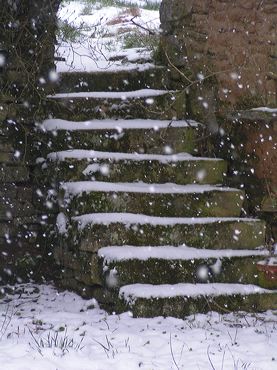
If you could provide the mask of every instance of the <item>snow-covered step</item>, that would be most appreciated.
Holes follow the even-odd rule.
[[[124,69],[124,66],[119,70],[108,69],[103,71],[99,70],[95,72],[64,72],[59,74],[59,83],[57,87],[57,92],[78,92],[101,91],[124,91],[144,89],[148,88],[161,89],[165,87],[164,72],[164,68],[155,66],[150,63],[146,63],[139,65],[135,65],[131,68]]]
[[[131,311],[135,317],[171,316],[183,318],[184,316],[199,313],[204,313],[210,311],[226,312],[235,311],[264,311],[268,309],[277,309],[277,291],[266,290],[254,285],[217,283],[199,284],[180,283],[175,285],[163,284],[159,285],[143,284],[136,284],[124,286],[120,289],[119,295],[121,302],[118,309]]]
[[[101,99],[105,100],[110,99],[126,101],[126,100],[131,99],[143,98],[147,99],[167,95],[168,93],[174,96],[174,91],[161,90],[149,89],[141,89],[139,90],[135,90],[123,92],[121,91],[94,91],[82,92],[62,93],[58,93],[53,95],[49,95],[48,98],[57,100],[60,99],[66,99],[70,100],[77,99]]]
[[[47,148],[47,152],[52,151],[75,149],[82,149],[98,151],[137,153],[156,153],[160,154],[187,153],[194,153],[197,147],[196,142],[197,137],[203,133],[203,125],[191,120],[181,120],[177,121],[165,120],[131,119],[128,120],[118,119],[79,121],[78,122],[59,119],[49,119],[44,121],[40,127],[46,134]]]
[[[179,119],[185,117],[186,111],[186,106],[185,93],[165,90],[145,89],[130,91],[103,91],[64,93],[59,93],[54,95],[48,96],[48,110],[53,116],[66,119],[72,119],[77,121],[95,118],[123,118],[174,119]]]
[[[120,134],[124,133],[129,130],[148,130],[158,132],[162,131],[164,129],[178,128],[182,129],[191,128],[198,128],[203,125],[193,120],[162,120],[140,119],[115,119],[99,120],[95,119],[84,121],[72,121],[60,119],[46,119],[40,126],[42,130],[53,132],[55,134],[60,131],[86,131],[97,130],[114,131]]]
[[[92,212],[126,212],[138,214],[141,213],[153,216],[186,217],[217,217],[240,216],[242,205],[244,198],[244,192],[240,190],[218,186],[206,185],[178,185],[173,183],[159,184],[135,183],[120,183],[89,181],[79,181],[75,182],[68,182],[61,184],[60,188],[64,195],[64,206],[72,216]]]
[[[43,173],[48,172],[50,179],[54,173],[59,182],[60,181],[92,180],[117,182],[121,181],[128,182],[134,182],[143,181],[149,183],[157,183],[174,182],[178,184],[190,184],[194,183],[203,184],[219,184],[223,182],[223,178],[227,170],[227,165],[225,161],[218,159],[198,157],[194,157],[187,153],[181,153],[169,155],[130,153],[111,152],[107,152],[79,149],[65,151],[53,152],[47,156],[47,167],[43,161]]]
[[[258,278],[256,266],[256,262],[270,254],[267,249],[250,250],[233,250],[229,249],[223,250],[217,250],[193,248],[185,246],[180,246],[176,247],[170,246],[139,247],[135,246],[114,246],[102,248],[97,252],[103,267],[104,277],[104,281],[107,286],[111,278],[115,281],[117,286],[138,283],[163,284],[175,284],[179,282],[188,282],[193,283],[200,282],[249,283],[253,284],[258,283]]]
[[[265,225],[264,221],[244,218],[228,217],[223,218],[217,217],[190,218],[172,217],[159,217],[149,216],[142,214],[120,213],[93,213],[84,215],[78,216],[72,218],[73,225],[65,242],[71,244],[78,245],[80,250],[95,252],[103,246],[124,245],[152,246],[163,245],[167,245],[176,246],[184,244],[197,248],[216,249],[245,249],[246,245],[249,249],[257,248],[264,244],[265,232]],[[64,232],[64,225],[61,225],[61,231]],[[75,240],[72,239],[72,235],[76,236]]]

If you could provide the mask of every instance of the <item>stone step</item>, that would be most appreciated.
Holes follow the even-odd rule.
[[[218,250],[200,249],[183,246],[174,247],[170,246],[152,247],[122,246],[102,247],[98,252],[104,274],[104,283],[109,289],[109,282],[114,281],[117,287],[124,285],[139,283],[144,284],[175,284],[181,282],[193,283],[204,282],[244,283],[251,284],[258,284],[258,279],[256,262],[269,255],[268,250]]]
[[[121,118],[128,119],[132,118],[151,119],[183,119],[186,115],[186,107],[185,92],[148,89],[137,90],[124,92],[94,92],[60,93],[48,97],[47,106],[47,111],[53,115],[51,116],[78,121],[89,119]]]
[[[79,250],[94,252],[105,246],[122,245],[134,245],[143,246],[147,245],[151,246],[164,245],[178,246],[183,244],[190,245],[191,247],[211,249],[244,249],[246,245],[250,249],[254,249],[264,245],[265,235],[265,222],[260,220],[253,219],[233,218],[190,218],[168,217],[158,217],[148,216],[141,214],[119,213],[93,213],[80,216],[73,217],[72,222],[68,231],[68,236],[65,235],[63,243],[70,245],[71,243],[74,248],[78,245]],[[65,234],[65,225],[60,225],[60,232]]]
[[[149,154],[127,153],[104,152],[85,150],[70,150],[50,153],[47,157],[47,164],[43,163],[43,175],[48,179],[52,178],[54,174],[57,181],[66,181],[89,180],[119,182],[134,182],[143,181],[149,183],[157,183],[174,182],[178,184],[222,184],[227,170],[227,163],[221,159],[217,159],[198,157],[194,157],[186,153],[171,155],[161,155]],[[38,168],[38,176],[41,171],[41,167]],[[46,173],[50,175],[45,176]]]
[[[137,214],[141,213],[153,216],[182,217],[235,217],[240,215],[244,196],[244,192],[240,190],[208,185],[177,185],[173,183],[161,184],[133,183],[119,183],[88,181],[81,181],[77,182],[68,182],[61,184],[61,190],[64,195],[64,209],[72,216],[88,213],[92,211],[101,213],[108,212],[127,212]]]
[[[112,69],[103,71],[91,72],[64,72],[59,74],[59,83],[57,87],[57,92],[63,92],[67,93],[76,92],[103,91],[128,91],[132,90],[149,89],[151,85],[151,89],[163,89],[165,84],[164,77],[165,69],[161,67],[157,67],[148,63],[147,64],[143,64],[138,67],[113,71]]]
[[[80,149],[105,151],[112,152],[169,154],[186,152],[191,153],[197,152],[197,145],[196,141],[199,135],[203,134],[203,126],[195,121],[145,120],[140,119],[130,120],[95,120],[79,122],[61,120],[59,119],[50,119],[43,122],[40,128],[45,131],[45,139],[46,147],[44,151],[48,154],[50,150],[55,151],[73,149]],[[43,146],[38,148],[38,157],[43,152]]]
[[[143,317],[170,316],[184,318],[184,316],[199,313],[205,313],[209,311],[215,311],[224,313],[235,311],[264,311],[270,309],[277,309],[277,291],[266,290],[254,285],[213,283],[208,284],[182,284],[170,285],[164,284],[160,285],[140,284],[136,284],[124,286],[120,289],[119,295],[121,302],[118,307],[118,311],[131,311],[134,317]]]

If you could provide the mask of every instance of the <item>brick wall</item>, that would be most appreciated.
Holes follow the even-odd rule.
[[[219,0],[163,0],[161,7],[161,26],[163,31],[162,44],[172,64],[181,69],[188,78],[187,82],[183,77],[184,86],[204,77],[206,83],[217,83],[216,97],[220,102],[218,109],[228,106],[237,107],[248,106],[255,101],[259,104],[276,104],[277,100],[276,92],[277,62],[277,2],[273,0],[258,1],[252,0],[223,1]]]
[[[268,219],[272,226],[271,236],[277,241],[277,182],[276,178],[277,159],[276,155],[277,145],[277,112],[252,112],[251,108],[264,106],[277,107],[277,0],[256,1],[252,0],[162,0],[160,12],[162,33],[161,42],[164,61],[170,68],[170,88],[185,89],[187,93],[187,115],[202,121],[213,135],[215,144],[209,154],[214,154],[225,158],[229,163],[229,176],[227,180],[231,185],[245,187],[248,200],[245,205],[248,213],[261,215]]]

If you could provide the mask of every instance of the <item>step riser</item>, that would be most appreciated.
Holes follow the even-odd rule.
[[[143,71],[131,70],[133,71],[118,71],[113,73],[105,72],[89,73],[73,72],[60,74],[59,84],[57,88],[57,92],[69,93],[74,92],[106,91],[128,91],[144,89],[151,87],[153,89],[162,89],[165,87],[163,81],[164,69],[151,68]]]
[[[91,180],[113,182],[134,182],[143,181],[147,183],[160,183],[173,182],[180,185],[193,184],[223,184],[223,177],[227,170],[227,165],[225,161],[191,160],[166,164],[155,161],[139,161],[121,160],[116,162],[107,160],[88,161],[84,160],[79,161],[75,160],[68,160],[61,162],[47,161],[47,169],[43,169],[43,179],[47,181],[55,174],[57,181],[80,181]],[[88,173],[86,170],[90,164],[99,165],[99,170],[94,170]],[[108,169],[108,172],[104,174],[101,173],[101,169]],[[41,177],[41,170],[39,166],[37,175]],[[45,175],[47,172],[48,176]]]
[[[64,202],[64,209],[72,216],[90,213],[92,209],[94,212],[107,213],[114,212],[118,213],[125,212],[139,214],[145,214],[150,216],[173,217],[239,217],[244,197],[242,191],[212,191],[210,192],[192,194],[165,194],[110,192],[97,192],[83,193],[79,196],[75,196],[70,200]]]
[[[172,226],[154,225],[144,224],[146,225],[133,224],[128,226],[121,223],[114,223],[107,225],[99,224],[89,225],[82,230],[78,230],[78,225],[76,221],[69,233],[69,237],[64,240],[64,245],[72,245],[74,249],[78,245],[79,250],[95,252],[99,249],[106,246],[130,245],[145,246],[169,245],[178,246],[183,244],[190,245],[191,247],[211,249],[245,249],[245,245],[249,249],[254,249],[264,244],[265,236],[265,223],[261,221],[257,222],[252,221],[244,222],[231,222],[226,222],[205,224],[183,225],[180,224]]]
[[[148,130],[140,129],[131,129],[125,130],[120,133],[114,130],[64,131],[57,131],[54,135],[50,133],[46,134],[44,142],[38,150],[37,157],[41,157],[41,155],[46,155],[50,152],[74,149],[79,149],[114,152],[133,153],[166,154],[167,148],[170,148],[171,153],[180,153],[184,152],[193,154],[197,153],[196,139],[204,130],[200,128],[175,128],[171,127],[166,129],[160,129],[158,132],[152,129]]]
[[[139,299],[131,306],[122,300],[118,305],[117,312],[122,312],[131,311],[134,317],[144,317],[167,316],[171,316],[183,319],[185,316],[200,313],[206,313],[210,311],[214,311],[222,313],[237,311],[255,312],[264,311],[271,309],[277,309],[277,294],[254,294],[247,296],[238,295],[226,296],[220,296],[215,298],[209,297],[187,298],[179,297],[167,299]]]
[[[58,286],[64,289],[72,290],[86,299],[95,298],[102,308],[110,312],[114,311],[115,307],[115,303],[118,298],[118,294],[112,290],[108,290],[103,287],[99,285],[88,285],[84,283],[82,278],[82,274],[76,273],[76,271],[69,269],[65,269],[63,268],[61,276],[58,282]]]
[[[213,267],[218,260],[214,258],[206,259],[180,260],[172,260],[150,259],[145,261],[137,260],[129,260],[118,262],[111,262],[105,265],[102,258],[99,265],[104,267],[103,285],[109,280],[110,272],[114,268],[117,272],[116,276],[118,287],[125,285],[138,283],[147,284],[176,284],[180,282],[193,283],[207,283],[211,282],[232,283],[258,284],[258,280],[256,263],[264,257],[258,256],[241,257],[223,258],[220,260],[222,265],[219,272],[215,272]]]
[[[94,119],[115,118],[128,119],[132,118],[153,119],[183,119],[186,115],[186,106],[184,93],[175,97],[171,93],[159,96],[152,96],[141,98],[129,98],[125,100],[114,98],[116,99],[86,98],[52,98],[47,104],[47,109],[49,113],[51,112],[54,117],[75,121],[81,121],[94,118]],[[151,101],[151,104],[146,103]]]
[[[110,276],[116,280],[116,289],[122,286],[136,283],[147,284],[176,284],[180,282],[193,283],[205,283],[212,282],[231,283],[258,284],[258,277],[256,263],[265,257],[263,256],[233,257],[229,258],[225,257],[220,259],[221,265],[220,270],[216,270],[215,263],[218,263],[216,258],[183,260],[177,260],[149,259],[145,261],[135,259],[118,262],[114,262],[104,263],[103,258],[98,258],[95,253],[82,252],[74,253],[65,248],[55,248],[55,258],[58,264],[73,271],[75,276],[81,281],[89,286],[96,285],[100,285],[105,286],[109,289]],[[116,274],[112,273],[116,270]]]

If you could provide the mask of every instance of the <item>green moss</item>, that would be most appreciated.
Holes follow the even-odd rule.
[[[148,97],[153,99],[153,103],[150,105],[146,103],[147,98],[133,98],[122,101],[122,99],[105,99],[93,98],[55,99],[47,102],[48,110],[55,116],[59,116],[60,118],[78,121],[87,120],[88,116],[98,119],[109,118],[134,118],[157,119],[173,119],[174,117],[183,118],[185,115],[185,105],[175,104],[179,100],[171,92],[160,96]]]
[[[221,258],[221,270],[216,274],[211,267],[218,261],[214,258],[204,259],[178,260],[149,259],[145,261],[133,259],[119,262],[112,262],[105,266],[103,283],[105,284],[105,276],[113,269],[117,270],[118,286],[138,283],[147,284],[176,284],[181,282],[186,283],[206,283],[210,282],[232,283],[257,284],[258,280],[256,268],[256,263],[262,257],[241,257]],[[199,270],[204,267],[207,269],[207,277],[204,281],[199,278]],[[103,264],[103,259],[100,263]]]
[[[68,212],[72,216],[94,212],[127,212],[137,214],[146,214],[152,216],[181,217],[239,217],[241,211],[243,191],[238,190],[232,191],[209,191],[202,193],[166,194],[158,193],[113,192],[107,192],[95,191],[88,193],[83,193],[72,198],[66,205]]]
[[[183,152],[194,153],[197,147],[196,143],[196,139],[201,133],[201,128],[190,127],[186,128],[176,128],[168,126],[168,128],[159,130],[160,131],[139,129],[125,130],[123,135],[119,135],[116,130],[93,130],[87,131],[83,130],[79,131],[58,131],[57,136],[49,134],[45,138],[45,142],[37,153],[40,157],[49,153],[49,146],[51,145],[51,151],[67,150],[76,148],[80,149],[84,149],[115,152],[124,152],[131,153],[135,152],[142,153],[165,154],[164,151],[166,146],[170,147],[173,153]]]
[[[123,47],[124,49],[137,48],[144,48],[151,51],[155,51],[158,47],[159,43],[159,34],[145,34],[138,30],[139,31],[133,31],[123,35]]]
[[[159,67],[157,68],[151,68],[141,71],[138,70],[110,72],[110,71],[89,73],[83,72],[73,72],[61,73],[60,76],[59,84],[57,88],[59,92],[97,91],[110,91],[111,88],[114,91],[126,91],[143,89],[148,88],[150,84],[152,89],[164,89],[164,81],[166,72],[164,68]]]
[[[265,272],[261,271],[258,271],[258,277],[259,285],[264,288],[266,289],[270,289],[277,290],[277,280],[276,276],[272,277],[273,278],[268,277]]]
[[[52,181],[54,176],[57,182],[64,181],[77,181],[94,179],[98,181],[125,182],[134,182],[142,180],[147,183],[162,183],[171,182],[179,184],[190,184],[194,183],[205,184],[218,184],[223,183],[223,175],[227,170],[227,164],[225,161],[189,160],[165,164],[158,161],[141,161],[121,160],[117,161],[105,160],[99,160],[95,161],[67,159],[66,161],[58,162],[48,161],[46,169],[42,173],[40,165],[36,171],[36,176],[42,181],[48,183]],[[104,165],[109,167],[109,173],[105,176],[99,171],[86,174],[82,173],[90,163],[97,163],[100,167]],[[199,176],[200,173],[204,176]]]
[[[81,231],[77,231],[78,226],[77,222],[73,222],[71,233],[66,243],[72,243],[79,246],[80,250],[89,251],[96,251],[105,245],[135,245],[140,246],[174,245],[178,246],[184,244],[197,248],[218,249],[244,249],[246,248],[251,249],[256,248],[264,244],[265,232],[265,223],[261,221],[246,221],[242,222],[232,221],[201,224],[176,224],[171,226],[153,225],[146,224],[142,225],[126,225],[119,223],[113,223],[109,225],[99,225],[97,224],[89,225]]]
[[[244,94],[246,95],[241,96],[239,100],[233,109],[236,111],[237,110],[245,110],[250,109],[254,107],[258,107],[263,106],[266,104],[262,95],[256,95],[248,94],[250,95]]]
[[[117,309],[119,312],[128,310],[132,311],[134,317],[172,316],[182,318],[185,316],[200,313],[206,313],[210,311],[214,311],[223,313],[237,311],[246,311],[251,312],[256,311],[264,311],[277,308],[277,294],[272,294],[263,294],[241,295],[224,296],[224,295],[214,298],[201,296],[193,298],[187,297],[180,297],[160,299],[137,299],[135,303],[131,305],[125,304],[127,303],[122,300],[118,302]]]

